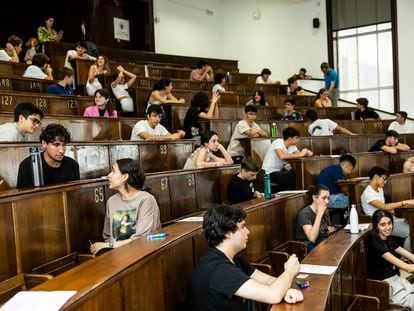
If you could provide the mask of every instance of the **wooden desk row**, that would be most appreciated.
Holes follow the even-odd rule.
[[[2,237],[0,241],[0,254],[2,261],[0,268],[0,282],[14,276],[19,273],[46,273],[56,275],[65,270],[56,261],[73,253],[89,253],[89,241],[102,241],[102,233],[106,209],[106,201],[115,191],[108,189],[108,181],[100,179],[97,179],[23,190],[8,190],[0,193],[0,232]],[[157,200],[160,210],[161,223],[165,224],[180,217],[204,210],[227,199],[226,192],[229,179],[239,171],[239,166],[230,166],[216,169],[204,169],[170,172],[158,174],[147,174],[146,185]]]
[[[184,299],[188,278],[195,263],[206,248],[206,243],[202,235],[200,223],[176,223],[162,229],[170,235],[164,240],[148,241],[144,238],[135,240],[128,244],[89,261],[35,288],[34,290],[63,290],[67,289],[76,290],[77,294],[65,304],[63,310],[96,310],[100,309],[123,310],[182,310],[182,303]],[[304,206],[304,195],[294,195],[268,201],[256,200],[244,203],[241,207],[245,209],[248,215],[246,222],[250,230],[249,241],[244,255],[249,261],[253,262],[267,256],[265,251],[272,249],[286,239],[285,213],[291,209]]]
[[[194,140],[180,140],[178,141],[141,141],[111,142],[71,143],[67,145],[66,155],[74,159],[79,163],[81,179],[100,177],[109,173],[112,165],[117,159],[124,158],[132,158],[138,160],[145,173],[158,172],[179,169],[183,167],[186,160],[192,152],[194,148]],[[29,148],[34,144],[26,143],[14,144],[6,143],[2,143],[0,150],[0,157],[2,161],[0,168],[0,176],[4,181],[1,188],[15,188],[17,181],[17,173],[20,162],[29,156]]]
[[[370,148],[372,140],[376,140],[384,137],[384,134],[392,120],[368,120],[364,121],[358,120],[337,120],[336,122],[342,126],[362,136],[354,136],[336,135],[331,137],[337,142],[332,144],[328,143],[330,137],[310,137],[308,131],[309,121],[295,121],[269,120],[263,114],[261,110],[259,110],[257,124],[270,135],[270,131],[272,123],[276,123],[278,133],[277,137],[282,137],[282,133],[285,128],[290,127],[296,128],[299,132],[301,137],[299,144],[300,148],[307,147],[314,151],[315,154],[332,154],[332,150],[341,146],[346,148],[354,152],[365,152]],[[228,144],[239,120],[224,119],[213,119],[206,123],[206,127],[217,132],[220,140],[224,144]],[[185,113],[177,109],[173,119],[172,119],[174,126],[182,126],[180,119],[185,117]],[[271,144],[260,144],[261,139],[254,139],[251,143],[247,140],[245,148],[251,149],[250,144],[254,145],[259,144],[267,148]],[[349,140],[359,140],[350,145]],[[368,137],[372,137],[371,141],[363,140]],[[261,153],[266,151],[268,149],[264,149]],[[220,109],[220,118],[222,113]],[[320,139],[320,143],[316,142]]]
[[[316,155],[334,155],[339,154],[338,151],[342,148],[353,153],[362,153],[367,152],[376,141],[384,138],[384,134],[377,134],[362,134],[351,136],[345,135],[323,136],[314,136],[300,137],[297,145],[299,149],[308,148]],[[275,138],[245,138],[239,139],[246,152],[246,154],[251,156],[262,162],[263,162],[265,155]],[[401,134],[399,141],[408,145],[414,149],[414,133],[410,134]],[[225,125],[221,122],[217,125],[214,121],[210,123],[219,134],[219,138],[224,137],[230,137],[225,135],[226,131]],[[268,130],[270,125],[267,123],[259,125],[264,129]],[[362,121],[352,121],[348,123],[355,122],[354,126],[361,124],[362,128]],[[290,125],[290,123],[286,123],[281,125],[283,126]],[[293,124],[291,125],[299,130],[300,129]]]
[[[95,118],[76,116],[50,116],[46,115],[42,122],[41,129],[52,123],[58,123],[65,127],[69,132],[71,136],[71,140],[75,142],[108,141],[130,140],[132,129],[138,121],[143,120],[140,118]],[[0,114],[0,124],[9,122],[13,122],[14,118],[12,114],[8,113]],[[38,130],[35,134],[31,134],[27,137],[29,142],[39,142],[39,136],[42,130]]]

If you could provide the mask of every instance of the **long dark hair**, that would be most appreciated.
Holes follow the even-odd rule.
[[[379,223],[383,217],[386,217],[390,219],[392,223],[392,225],[394,225],[393,218],[392,214],[386,210],[379,209],[375,211],[372,216],[372,223],[374,231],[378,234],[378,225]]]
[[[167,78],[163,78],[153,84],[153,87],[149,94],[147,98],[147,103],[148,103],[150,98],[153,91],[161,91],[163,90],[173,82],[171,80]]]
[[[265,95],[263,91],[261,90],[257,90],[253,93],[252,100],[253,98],[253,102],[254,106],[256,104],[255,97],[256,93],[260,96],[260,100],[259,104],[262,106],[265,106],[266,104]]]
[[[104,89],[99,89],[95,91],[94,96],[95,97],[98,92],[101,96],[102,96],[107,99],[109,99],[105,107],[105,110],[107,110],[110,117],[113,113],[113,105],[111,93],[108,90]],[[94,105],[96,105],[95,103],[94,101]]]

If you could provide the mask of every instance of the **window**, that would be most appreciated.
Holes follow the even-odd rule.
[[[381,24],[366,26],[343,30],[334,31],[333,36],[335,68],[339,68],[338,72],[340,80],[340,98],[355,102],[355,98],[364,97],[368,98],[371,107],[389,111],[394,111],[393,78],[393,66],[392,43],[391,23],[383,23]]]

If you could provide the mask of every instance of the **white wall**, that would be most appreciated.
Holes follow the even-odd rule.
[[[222,58],[222,50],[221,39],[222,33],[221,24],[222,20],[221,15],[221,5],[220,0],[211,0],[207,1],[201,0],[154,0],[154,19],[159,18],[159,22],[155,22],[154,26],[155,48],[156,53],[160,53],[177,55],[194,56],[217,58]],[[206,10],[212,11],[214,15],[207,15]],[[195,8],[201,8],[203,11]],[[180,5],[176,2],[184,4]]]
[[[414,118],[414,107],[412,98],[414,61],[414,45],[413,34],[412,32],[414,28],[414,0],[398,0],[397,3],[398,38],[399,77],[400,93],[400,109],[407,112],[410,118]]]
[[[257,10],[256,1],[252,0],[222,0],[223,14],[223,58],[235,58],[239,60],[239,67],[242,72],[260,72],[262,68],[267,67],[271,69],[273,78],[285,83],[287,78],[298,71],[301,66],[305,67],[311,75],[321,78],[320,63],[327,60],[327,44],[325,0],[320,1],[314,0],[300,4],[285,0],[258,0],[259,8],[261,12],[261,20],[253,20],[252,13]],[[312,19],[316,17],[320,19],[320,29],[313,29]]]
[[[262,16],[260,20],[254,20],[252,15],[257,9],[255,0],[173,0],[154,0],[154,17],[160,17],[160,22],[155,24],[155,49],[157,53],[174,54],[216,58],[234,59],[239,60],[239,68],[241,72],[260,72],[262,68],[267,67],[273,71],[272,77],[285,83],[287,78],[297,71],[301,66],[305,67],[312,76],[322,77],[319,67],[321,62],[327,60],[326,15],[325,10],[325,0],[310,0],[302,4],[295,3],[291,0],[257,0]],[[177,2],[214,11],[214,16],[209,16],[205,12],[181,6],[173,2]],[[321,20],[320,28],[315,30],[312,26],[312,20],[315,16]]]

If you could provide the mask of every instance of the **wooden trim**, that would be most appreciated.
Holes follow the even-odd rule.
[[[394,112],[400,111],[400,98],[399,75],[399,69],[398,46],[398,28],[397,5],[397,0],[391,0],[391,7],[392,29],[391,27],[392,33],[392,37],[393,59],[393,73],[394,95]]]

